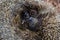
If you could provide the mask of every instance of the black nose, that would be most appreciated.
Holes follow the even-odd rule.
[[[38,23],[38,19],[34,18],[35,17],[30,17],[28,20],[29,24],[28,28],[31,30],[34,30],[32,31],[36,30],[36,24]]]

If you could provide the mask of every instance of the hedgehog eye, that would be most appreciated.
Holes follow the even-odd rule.
[[[29,18],[29,13],[27,12],[25,12],[24,15],[25,18]]]

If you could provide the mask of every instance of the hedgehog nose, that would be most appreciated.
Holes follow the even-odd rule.
[[[29,21],[29,27],[27,27],[31,30],[35,30],[36,28],[37,22],[38,24],[38,19],[34,18],[35,17],[30,17],[28,23]]]

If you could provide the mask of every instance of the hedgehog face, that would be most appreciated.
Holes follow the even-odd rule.
[[[24,25],[25,22],[25,24],[28,23],[27,26],[28,24],[28,28],[32,30],[34,29],[35,31],[36,27],[35,25],[38,23],[38,18],[37,20],[36,16],[38,13],[38,9],[35,5],[29,4],[24,4],[23,6],[23,10],[24,9],[21,13],[22,24]],[[33,7],[31,7],[32,5]],[[34,7],[34,6],[35,6],[36,7]]]
[[[38,19],[33,17],[34,16],[30,15],[31,14],[27,11],[23,11],[21,15],[22,19],[22,24],[27,23],[28,23],[28,28],[32,30],[37,28],[35,26],[36,24],[37,22],[38,24]],[[35,13],[36,12],[32,13],[35,14]]]

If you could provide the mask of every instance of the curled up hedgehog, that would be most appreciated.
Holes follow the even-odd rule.
[[[38,1],[31,0],[30,1],[28,0],[28,1],[23,1],[24,2],[18,3],[14,7],[12,11],[12,14],[13,14],[13,18],[12,18],[13,19],[12,21],[15,28],[16,27],[17,29],[16,29],[17,31],[16,31],[18,34],[20,34],[20,36],[22,37],[23,40],[56,40],[57,37],[57,29],[56,28],[57,28],[57,25],[56,25],[56,18],[55,17],[56,12],[54,8],[53,5],[50,4],[48,3],[40,1],[38,2]],[[19,30],[18,30],[19,29]],[[19,31],[19,32],[18,32]]]

